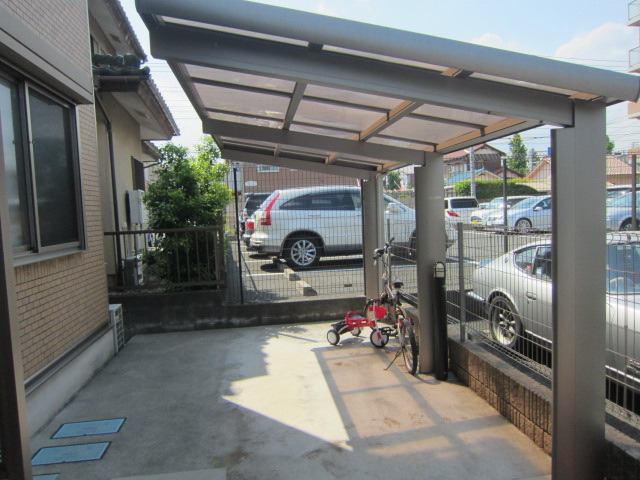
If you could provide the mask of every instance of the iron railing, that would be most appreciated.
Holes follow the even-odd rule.
[[[156,229],[134,230],[103,233],[106,237],[111,239],[114,251],[123,252],[124,258],[117,258],[117,267],[113,289],[117,290],[154,289],[164,289],[180,287],[198,287],[221,288],[227,285],[224,264],[224,232],[222,227],[189,228]],[[120,248],[115,248],[119,241]]]

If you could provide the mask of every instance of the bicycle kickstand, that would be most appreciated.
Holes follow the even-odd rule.
[[[394,357],[384,370],[384,371],[388,370],[395,361],[402,353],[402,347],[400,347],[397,351]]]

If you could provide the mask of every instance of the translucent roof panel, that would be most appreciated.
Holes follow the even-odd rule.
[[[282,126],[282,121],[278,120],[269,120],[262,118],[258,118],[251,116],[243,116],[223,113],[221,112],[208,112],[209,118],[216,120],[238,123],[248,125],[260,126],[272,128],[278,128]]]
[[[378,144],[384,145],[415,150],[435,151],[435,146],[426,142],[415,142],[402,140],[395,138],[389,138],[378,136],[376,136],[368,140],[368,142]]]
[[[236,28],[226,27],[208,23],[182,19],[166,16],[158,16],[158,20],[168,25],[174,24],[175,25],[199,28],[200,29],[209,30],[238,35],[254,38],[279,42],[293,45],[308,46],[307,42],[279,36],[259,33]]]
[[[414,111],[415,114],[440,118],[447,120],[451,120],[473,124],[488,126],[504,120],[504,117],[493,115],[462,110],[449,108],[433,105],[425,104]]]
[[[294,123],[290,128],[291,131],[295,131],[314,134],[321,135],[329,137],[337,138],[352,139],[356,136],[353,132],[341,131],[336,130],[338,129],[330,129],[319,127],[312,126],[308,125],[300,125]]]
[[[247,114],[251,114],[282,119],[287,111],[289,99],[281,96],[261,94],[257,93],[200,84],[195,84],[194,89],[199,96],[206,107],[210,107],[232,112]]]
[[[191,77],[237,85],[261,88],[289,93],[291,93],[295,86],[295,82],[273,78],[274,77],[261,76],[244,73],[192,65],[185,65],[188,73]]]
[[[327,45],[323,49],[329,51],[373,59],[395,64],[416,67],[428,70],[442,73],[448,69],[448,66],[443,66],[421,62],[398,58],[384,55],[365,52]]]
[[[305,96],[316,97],[341,102],[356,104],[360,104],[365,106],[376,107],[389,110],[402,101],[394,98],[368,94],[364,93],[338,89],[317,85],[308,85],[305,91]]]
[[[424,121],[413,118],[403,118],[380,132],[380,134],[410,140],[421,140],[433,143],[440,143],[450,138],[460,136],[473,131],[473,129],[449,125],[428,121]]]
[[[340,106],[307,101],[303,100],[299,105],[295,119],[297,121],[308,122],[321,126],[325,125],[354,130],[362,131],[381,117],[381,113]]]

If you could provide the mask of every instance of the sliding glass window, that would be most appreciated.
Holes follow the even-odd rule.
[[[82,247],[82,223],[75,107],[68,104],[53,94],[30,84],[28,80],[0,72],[0,117],[2,149],[7,177],[7,191],[10,214],[11,237],[14,254],[21,257],[35,254]]]

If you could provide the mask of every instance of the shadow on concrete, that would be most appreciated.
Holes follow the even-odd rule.
[[[216,330],[136,336],[53,421],[45,430],[31,440],[34,453],[43,446],[111,441],[103,460],[36,467],[36,474],[60,473],[59,480],[74,479],[101,480],[211,469],[222,469],[227,479],[317,479],[338,478],[361,479],[418,478],[463,479],[523,479],[549,473],[551,459],[471,391],[454,381],[441,383],[428,376],[409,377],[398,360],[388,371],[383,371],[395,353],[393,342],[382,350],[372,348],[367,337],[348,337],[336,347],[328,346],[325,336],[329,324],[309,324]],[[60,440],[50,439],[61,423],[110,418],[127,418],[118,434]]]

